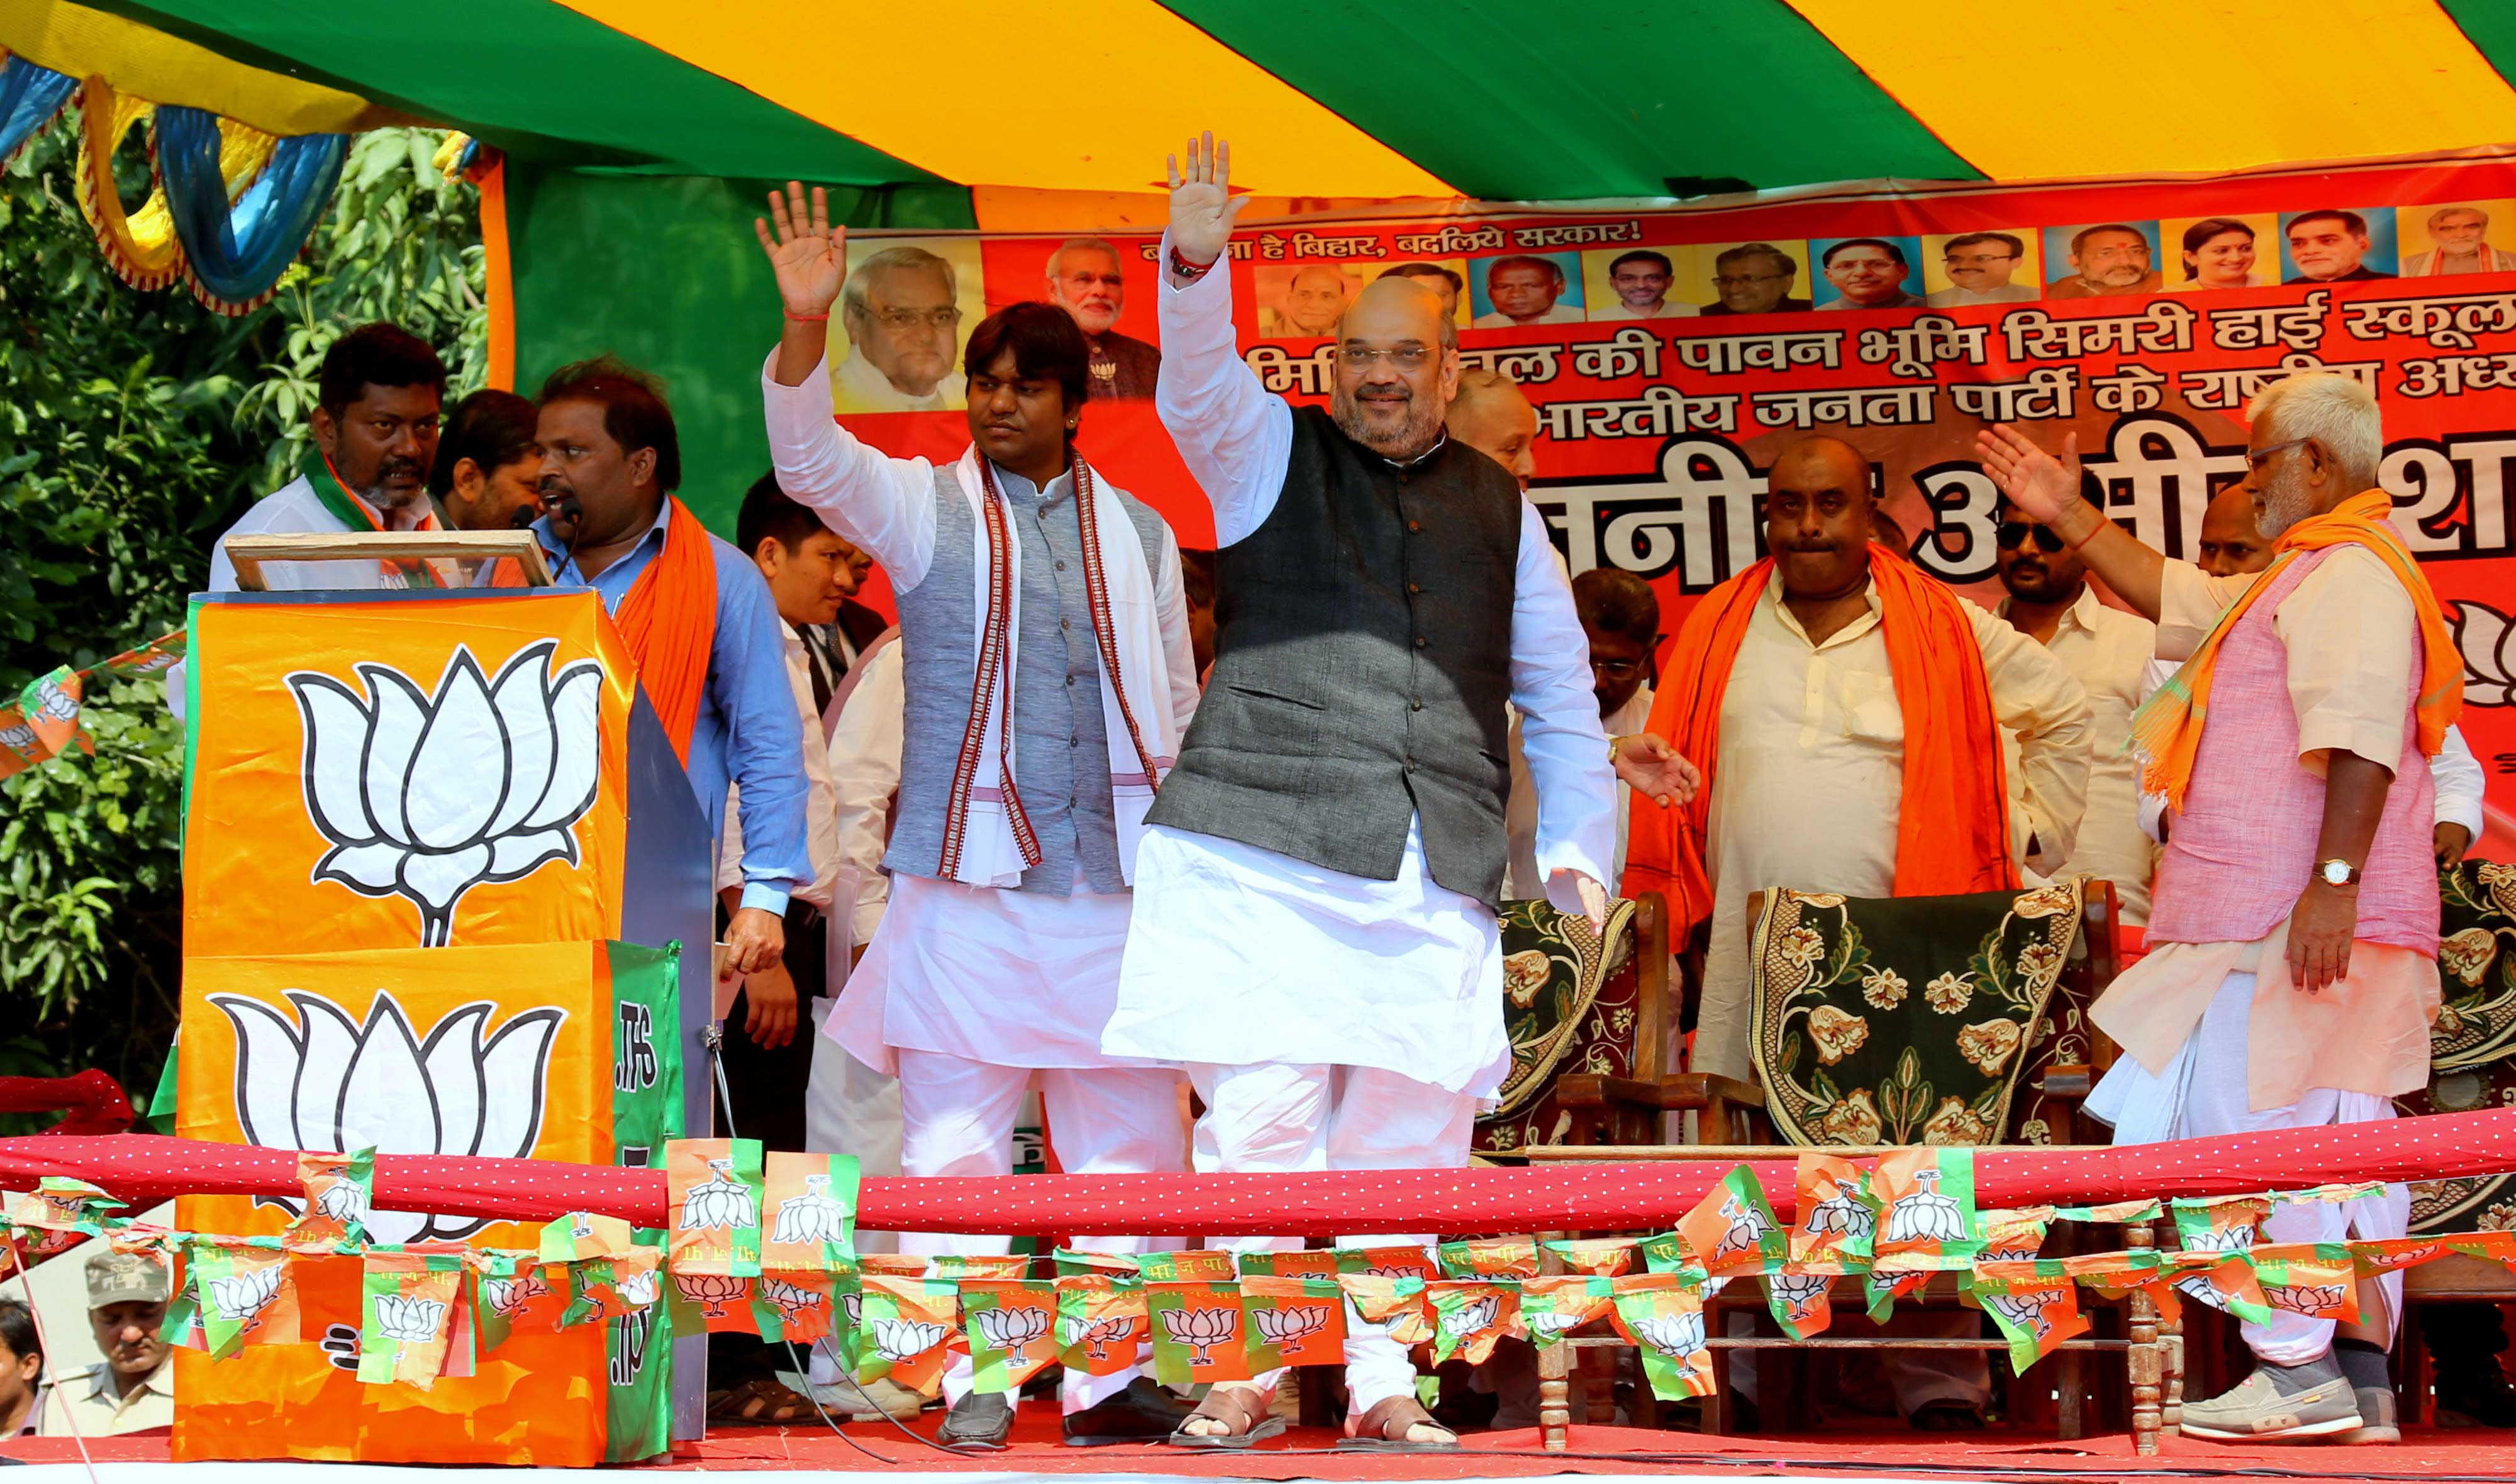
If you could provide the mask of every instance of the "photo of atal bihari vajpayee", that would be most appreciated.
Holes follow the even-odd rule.
[[[1685,254],[1687,249],[1645,249],[1585,251],[1582,257],[1591,322],[1696,316],[1700,312],[1696,305],[1669,297],[1679,277],[1673,254]]]
[[[1709,244],[1693,248],[1697,263],[1711,263],[1710,286],[1715,297],[1698,308],[1705,316],[1805,311],[1813,307],[1812,299],[1793,295],[1809,246],[1800,240],[1782,243],[1757,241],[1733,244]]]
[[[2507,240],[2511,218],[2516,218],[2516,201],[2453,203],[2429,208],[2403,208],[2396,213],[2398,229],[2403,237],[2402,276],[2416,277],[2516,271],[2516,254],[2494,243],[2494,228],[2499,240]],[[2416,249],[2417,234],[2424,234],[2429,246]]]
[[[1067,240],[1049,257],[1046,277],[1049,301],[1067,309],[1087,340],[1090,395],[1103,398],[1151,398],[1153,394],[1160,357],[1155,346],[1114,330],[1125,304],[1125,265],[1116,247],[1099,238],[1079,237]]]
[[[1511,254],[1473,263],[1476,314],[1471,326],[1481,329],[1577,323],[1584,321],[1581,284],[1568,276],[1568,266],[1577,269],[1578,254]]]
[[[2381,209],[2363,211],[2332,208],[2321,208],[2282,217],[2284,257],[2289,271],[2283,281],[2291,285],[2394,279],[2393,212]]]
[[[1824,278],[1832,296],[1821,298],[1817,309],[1888,309],[1924,307],[1925,300],[1908,288],[1919,246],[1914,238],[1863,237],[1847,239],[1814,241]]]
[[[2031,302],[2038,297],[2038,283],[2028,236],[2021,232],[1978,231],[1926,240],[1926,251],[1935,243],[1935,269],[1929,276],[1936,285],[1924,298],[1929,308],[1944,309]]]
[[[1360,283],[1351,271],[1334,264],[1315,263],[1289,266],[1266,265],[1253,269],[1253,284],[1260,307],[1259,333],[1263,339],[1323,338],[1331,336]]]
[[[2048,227],[2043,232],[2046,262],[2064,264],[2068,270],[2046,283],[2043,297],[2049,301],[2147,295],[2161,291],[2156,223],[2112,222],[2085,226]]]
[[[835,409],[841,413],[950,410],[966,405],[965,377],[958,367],[964,323],[974,323],[985,310],[976,241],[933,238],[925,245],[869,238],[848,241],[849,267],[839,306],[839,320],[848,344],[846,357],[837,364],[831,377]]]

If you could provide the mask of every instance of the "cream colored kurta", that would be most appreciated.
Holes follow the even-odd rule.
[[[2099,998],[2090,1018],[2127,1052],[2113,1076],[2143,1067],[2155,1078],[2174,1060],[2230,972],[2258,972],[2247,1057],[2250,1105],[2257,1110],[2284,1107],[2319,1087],[2386,1098],[2422,1087],[2428,1077],[2428,1027],[2441,1002],[2436,959],[2396,946],[2357,942],[2346,978],[2316,997],[2297,994],[2287,976],[2285,922],[2257,943],[2155,944]],[[2381,558],[2363,549],[2345,546],[2304,578],[2272,614],[2273,628],[2288,651],[2288,689],[2298,721],[2301,763],[2321,774],[2328,752],[2344,750],[2392,769],[2402,759],[2406,700],[2418,657],[2418,625],[2411,598]],[[2262,574],[2212,579],[2192,563],[2170,560],[2163,565],[2157,657],[2177,662],[2191,657],[2223,611]],[[2302,859],[2293,866],[2302,886],[2314,865]]]
[[[1708,813],[1708,871],[1716,901],[1691,1069],[1745,1080],[1750,1077],[1746,899],[1752,891],[1780,886],[1880,898],[1893,892],[1903,762],[1904,724],[1872,584],[1867,612],[1817,645],[1783,603],[1779,580],[1768,584],[1747,626],[1724,694],[1720,742]],[[2020,739],[2023,797],[2011,809],[2012,856],[2048,873],[2069,857],[2086,797],[2090,731],[2086,695],[2060,661],[1988,610],[1966,604],[1997,721]]]
[[[2135,614],[2106,605],[2084,586],[2078,598],[2063,615],[2045,647],[2079,682],[2089,699],[2092,746],[2085,808],[2073,853],[2054,875],[2087,874],[2115,883],[2121,921],[2134,927],[2147,923],[2157,845],[2141,828],[2138,767],[2128,749],[2130,716],[2146,697],[2146,672],[2156,648],[2157,626]],[[2023,797],[2016,739],[2007,734],[2013,804]],[[2005,598],[1992,610],[2005,620],[2011,603]]]

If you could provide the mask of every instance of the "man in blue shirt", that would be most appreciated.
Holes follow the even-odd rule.
[[[771,594],[754,564],[732,546],[708,534],[671,491],[681,482],[678,438],[669,409],[651,379],[608,356],[562,367],[545,382],[539,397],[545,516],[533,526],[560,586],[590,587],[601,596],[640,669],[640,680],[683,761],[712,840],[722,837],[729,784],[738,784],[745,845],[743,890],[725,932],[736,971],[757,972],[780,962],[788,894],[812,879],[804,830],[806,791],[799,717],[785,673],[783,639]],[[793,1034],[796,1010],[790,991],[782,1007],[753,1001],[748,1030],[755,1040],[775,1046]]]

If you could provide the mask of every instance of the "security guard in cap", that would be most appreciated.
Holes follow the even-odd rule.
[[[42,1435],[100,1437],[171,1427],[174,1420],[174,1387],[169,1345],[158,1336],[170,1296],[170,1274],[164,1262],[149,1255],[107,1251],[91,1256],[85,1265],[90,1320],[105,1362],[91,1370],[62,1377],[49,1395],[41,1430]]]

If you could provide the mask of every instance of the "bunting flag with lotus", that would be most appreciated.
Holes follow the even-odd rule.
[[[758,1139],[722,1138],[673,1141],[667,1145],[668,1202],[673,1266],[677,1275],[710,1274],[734,1279],[756,1278],[762,1271],[763,1201],[762,1148]]]
[[[1099,1376],[1114,1375],[1135,1368],[1142,1346],[1150,1337],[1150,1319],[1141,1282],[1133,1276],[1133,1262],[1126,1262],[1127,1274],[1102,1269],[1061,1273],[1054,1281],[1060,1362],[1069,1371]],[[1069,1255],[1060,1253],[1061,1265]]]
[[[1434,1357],[1436,1365],[1460,1355],[1471,1364],[1484,1364],[1499,1340],[1519,1334],[1519,1285],[1515,1282],[1446,1279],[1427,1284],[1426,1297],[1434,1330]]]
[[[2022,1375],[2038,1360],[2090,1329],[2090,1320],[2079,1308],[2076,1281],[2065,1260],[2032,1258],[1988,1260],[1971,1271],[1965,1283],[1969,1293],[1984,1312],[1990,1315],[2008,1342],[2013,1371]]]
[[[1244,1319],[1238,1281],[1147,1281],[1145,1291],[1157,1380],[1170,1386],[1251,1379],[1243,1340]]]
[[[1560,1342],[1568,1334],[1610,1313],[1614,1303],[1614,1277],[1602,1274],[1577,1273],[1542,1276],[1522,1281],[1520,1322],[1533,1344],[1542,1351]]]
[[[1787,1235],[1776,1216],[1752,1170],[1741,1164],[1731,1171],[1677,1224],[1691,1262],[1715,1278],[1759,1273],[1786,1255]]]
[[[2315,1319],[2329,1319],[2344,1324],[2359,1324],[2361,1317],[2358,1269],[2352,1252],[2346,1244],[2304,1243],[2257,1245],[2248,1255],[2267,1307]]]
[[[1546,1250],[1556,1255],[1572,1272],[1611,1277],[1632,1272],[1640,1258],[1640,1243],[1634,1238],[1549,1240],[1542,1244]]]
[[[326,1249],[341,1241],[366,1241],[366,1224],[373,1211],[373,1170],[376,1150],[371,1146],[347,1154],[300,1152],[297,1173],[304,1195],[303,1211],[287,1229],[289,1242],[311,1250]]]
[[[765,1154],[760,1261],[764,1269],[790,1275],[795,1269],[823,1275],[855,1266],[855,1216],[860,1166],[854,1155],[773,1152]]]
[[[295,1345],[300,1340],[299,1314],[292,1255],[282,1249],[195,1240],[187,1246],[187,1280],[208,1354],[220,1360],[235,1354],[246,1344]]]
[[[1339,1270],[1339,1257],[1333,1250],[1316,1249],[1301,1249],[1281,1252],[1264,1251],[1241,1252],[1236,1255],[1237,1270],[1241,1276],[1333,1278]]]
[[[867,1382],[886,1378],[928,1398],[937,1395],[948,1357],[947,1344],[958,1334],[957,1284],[947,1280],[903,1277],[867,1272],[861,1276],[860,1319],[862,1332],[859,1342],[858,1381]]]
[[[1706,1395],[1716,1389],[1716,1381],[1706,1335],[1702,1289],[1675,1274],[1642,1274],[1610,1280],[1614,1287],[1613,1311],[1617,1330],[1637,1347],[1647,1379],[1656,1396],[1666,1402]]]
[[[1245,1331],[1246,1367],[1253,1377],[1286,1366],[1342,1363],[1347,1329],[1345,1293],[1333,1275],[1310,1274],[1244,1276],[1240,1281]]]
[[[1535,1241],[1525,1238],[1490,1238],[1441,1243],[1434,1249],[1441,1277],[1452,1279],[1487,1278],[1518,1279],[1534,1276],[1540,1271]]]
[[[960,1286],[964,1332],[974,1365],[974,1390],[998,1394],[1014,1390],[1058,1358],[1061,1346],[1057,1333],[1058,1294],[1053,1280],[1008,1279],[963,1279]]]
[[[1870,1192],[1868,1172],[1850,1161],[1806,1148],[1799,1153],[1795,1173],[1797,1216],[1786,1247],[1790,1259],[1818,1272],[1830,1265],[1833,1271],[1846,1273],[1866,1270],[1872,1258],[1878,1204]]]
[[[469,1324],[456,1324],[465,1264],[459,1255],[369,1251],[363,1258],[361,1321],[358,1334],[357,1380],[367,1383],[403,1382],[427,1391],[441,1375],[465,1375],[470,1369]],[[465,1339],[461,1354],[456,1354],[458,1338]]]

